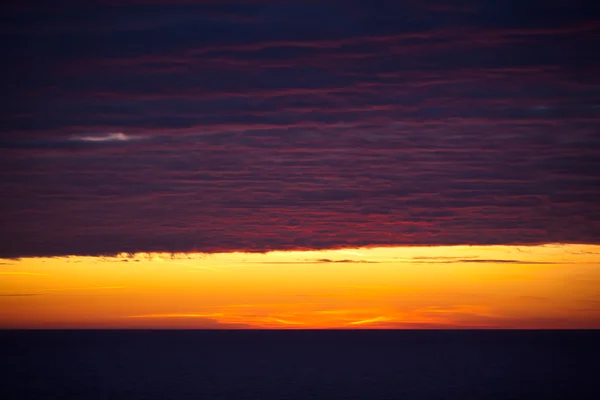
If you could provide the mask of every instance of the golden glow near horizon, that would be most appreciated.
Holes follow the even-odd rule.
[[[8,259],[0,260],[0,328],[155,328],[226,329],[235,328],[284,329],[342,328],[351,329],[386,328],[410,329],[415,328],[600,328],[600,245],[553,244],[540,246],[454,246],[370,248],[318,251],[273,252],[264,254],[246,253],[199,254],[142,253],[112,257],[69,257]]]

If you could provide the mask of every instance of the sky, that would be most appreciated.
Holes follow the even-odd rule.
[[[594,2],[549,0],[396,1],[140,0],[26,0],[5,2],[0,9],[0,46],[3,56],[0,78],[0,327],[82,326],[245,327],[468,327],[600,327],[600,206],[600,6]],[[255,286],[237,297],[229,291],[243,276]],[[94,310],[88,317],[69,308],[74,299]],[[362,292],[347,288],[371,281],[381,290]],[[252,311],[225,312],[237,304],[251,305]],[[340,304],[325,300],[342,290]],[[404,281],[411,282],[414,297],[407,296]],[[340,251],[363,254],[357,258],[342,257]]]
[[[472,329],[600,329],[600,246],[555,244],[539,246],[414,246],[322,251],[280,251],[265,253],[146,253],[124,254],[108,257],[43,257],[5,261],[0,273],[0,328],[89,329]]]

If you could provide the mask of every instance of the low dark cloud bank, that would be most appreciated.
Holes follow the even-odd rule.
[[[405,244],[528,244],[554,242],[600,243],[600,7],[592,2],[564,1],[363,1],[333,2],[96,0],[92,1],[21,1],[3,5],[0,20],[2,58],[0,124],[1,257],[155,251],[255,251]]]

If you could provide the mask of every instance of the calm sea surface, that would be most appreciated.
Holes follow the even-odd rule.
[[[600,399],[600,331],[0,331],[1,352],[0,357],[0,399],[205,399],[210,400],[241,399],[366,399],[503,399]]]

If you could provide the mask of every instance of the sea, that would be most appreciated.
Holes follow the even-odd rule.
[[[49,330],[0,331],[0,399],[131,399],[281,400],[390,399],[407,400],[454,399],[499,400],[522,399],[556,399],[565,400],[600,399],[600,331],[496,330],[308,330]]]

